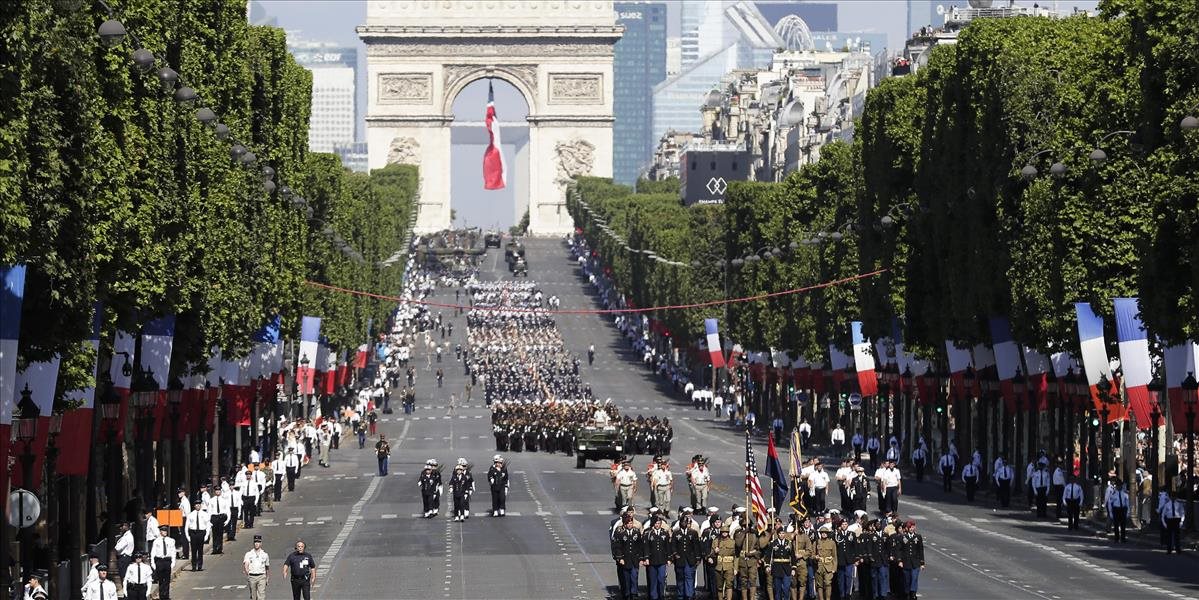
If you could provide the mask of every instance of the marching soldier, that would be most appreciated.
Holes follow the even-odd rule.
[[[666,567],[668,562],[673,559],[673,546],[671,532],[667,520],[661,515],[657,515],[654,520],[654,525],[645,533],[644,538],[648,594],[650,600],[663,600],[665,596],[666,584]]]
[[[262,549],[262,535],[254,535],[252,549],[246,552],[243,558],[243,573],[247,579],[247,583],[251,593],[251,600],[266,600],[266,590],[268,582],[270,563],[269,556],[266,551]]]
[[[782,521],[776,521],[774,525],[774,531],[766,550],[766,569],[771,585],[768,591],[770,600],[788,600],[790,593],[794,555],[794,534],[783,531]]]
[[[747,520],[733,538],[736,545],[738,560],[737,580],[740,587],[742,600],[753,600],[757,598],[756,592],[758,585],[758,570],[761,565],[761,551],[764,545],[754,526]]]
[[[809,586],[809,569],[814,558],[815,544],[810,535],[805,521],[798,526],[793,523],[789,528],[794,530],[792,539],[793,549],[791,593],[791,598],[797,600],[805,594]]]
[[[902,590],[909,600],[916,600],[918,589],[919,576],[925,565],[923,540],[921,535],[916,532],[916,522],[909,520],[904,524],[902,533],[898,535],[896,551],[897,565],[902,569],[904,577]]]
[[[737,544],[730,536],[730,526],[727,522],[720,525],[719,536],[714,542],[709,558],[709,562],[714,565],[716,598],[720,600],[733,600],[733,586],[737,571]]]
[[[627,460],[622,463],[621,468],[616,472],[613,481],[617,494],[619,506],[628,506],[633,504],[633,500],[635,496],[637,487],[637,476],[632,467],[631,463]]]
[[[818,533],[819,537],[815,544],[813,556],[816,563],[815,574],[815,584],[817,600],[834,600],[832,584],[837,567],[837,547],[835,541],[830,538],[832,531],[831,525],[827,523],[819,528]]]
[[[676,581],[677,593],[681,600],[693,600],[695,593],[695,581],[696,569],[706,554],[697,527],[692,518],[692,508],[685,507],[680,510],[681,515],[675,529],[672,530],[673,542],[673,559]]]
[[[423,517],[428,518],[436,517],[439,512],[439,499],[442,489],[442,480],[441,471],[435,459],[429,459],[426,463],[419,478],[418,485],[422,496],[423,508]]]
[[[145,552],[138,549],[132,553],[133,563],[128,566],[122,578],[123,595],[129,600],[146,600],[148,596],[150,587],[154,578],[153,569],[144,562]]]
[[[612,556],[619,572],[619,579],[621,583],[621,600],[634,600],[638,595],[638,580],[639,566],[644,563],[645,555],[642,530],[630,511],[624,515],[622,522],[622,526],[614,533],[612,541]]]
[[[469,518],[469,501],[474,489],[474,481],[467,462],[465,458],[458,458],[455,470],[450,480],[450,485],[453,496],[454,521],[461,522]]]
[[[720,538],[720,532],[721,522],[714,512],[709,517],[701,526],[700,533],[700,541],[702,550],[704,583],[708,598],[714,598],[717,592],[715,584],[716,578],[715,562],[709,558],[712,554],[716,543]]]
[[[170,600],[170,589],[171,577],[176,561],[176,546],[175,541],[170,535],[170,528],[166,525],[160,525],[157,539],[151,542],[150,553],[150,563],[153,568],[154,578],[159,587],[158,592],[159,600]]]
[[[673,476],[665,459],[659,458],[656,464],[656,468],[650,473],[650,482],[654,500],[653,506],[661,507],[664,512],[670,507],[673,488]]]
[[[504,460],[502,456],[497,454],[493,458],[493,464],[488,472],[488,479],[492,500],[492,505],[491,516],[496,517],[501,517],[505,516],[506,504],[506,499],[509,483],[509,474]]]

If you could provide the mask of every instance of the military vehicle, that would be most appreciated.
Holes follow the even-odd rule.
[[[485,248],[493,247],[497,249],[501,247],[501,234],[494,231],[488,231],[484,238],[485,244]]]
[[[514,277],[521,276],[528,277],[528,266],[526,260],[522,257],[517,257],[512,269]]]
[[[585,468],[586,460],[617,460],[623,456],[624,434],[623,428],[614,424],[601,424],[592,423],[578,426],[575,431],[576,463],[576,468]]]

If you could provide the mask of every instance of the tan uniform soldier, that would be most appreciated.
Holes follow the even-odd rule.
[[[747,526],[743,524],[742,528],[738,530],[734,536],[734,541],[736,546],[738,571],[737,575],[740,587],[742,600],[753,600],[757,599],[758,573],[761,562],[763,539],[757,532],[752,524]]]
[[[819,530],[819,537],[815,544],[814,555],[816,561],[815,578],[816,576],[815,587],[817,595],[817,600],[834,600],[832,583],[837,567],[837,552],[836,543],[830,536],[832,530],[830,525],[826,523]]]
[[[733,600],[733,584],[736,573],[736,559],[737,547],[729,532],[729,525],[726,523],[721,526],[719,538],[714,542],[710,556],[710,560],[714,563],[716,576],[714,589],[718,600]]]
[[[245,553],[243,560],[243,573],[246,577],[252,600],[266,600],[266,592],[269,575],[269,557],[266,551],[262,549],[262,535],[255,535],[253,539],[253,548]]]
[[[798,596],[806,592],[808,580],[808,564],[814,557],[815,545],[805,530],[800,529],[795,532],[793,542],[794,551],[791,600],[798,600]]]

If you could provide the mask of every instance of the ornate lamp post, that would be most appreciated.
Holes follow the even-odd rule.
[[[1160,442],[1159,433],[1159,426],[1161,417],[1160,406],[1161,394],[1165,389],[1164,383],[1160,377],[1155,377],[1148,385],[1151,395],[1151,445],[1149,451],[1149,462],[1148,466],[1151,477],[1151,483],[1150,522],[1152,526],[1158,522],[1157,504],[1156,500],[1159,495],[1160,486],[1159,467],[1160,459],[1158,447]]]
[[[1113,468],[1113,463],[1111,455],[1111,432],[1108,422],[1110,411],[1110,380],[1104,374],[1097,385],[1097,391],[1100,401],[1100,408],[1099,412],[1102,420],[1099,425],[1099,430],[1101,437],[1102,466],[1101,471],[1101,478],[1106,478]]]
[[[940,404],[938,411],[940,419],[941,437],[941,442],[942,448],[949,449],[949,433],[948,412],[950,376],[948,372],[940,372],[937,377],[938,381],[938,391]]]
[[[1196,379],[1193,372],[1188,372],[1188,376],[1181,383],[1184,404],[1186,408],[1187,432],[1187,468],[1185,477],[1180,480],[1186,489],[1187,499],[1186,518],[1188,531],[1195,531],[1194,516],[1194,469],[1195,414],[1196,406],[1199,401],[1199,383]]]
[[[954,437],[959,439],[960,450],[968,453],[972,451],[974,445],[971,433],[973,417],[970,407],[970,399],[973,395],[977,378],[977,374],[972,367],[968,366],[963,376],[964,386],[966,390],[965,399],[954,404],[955,422]]]
[[[37,422],[41,410],[32,399],[32,393],[27,383],[21,393],[21,399],[17,405],[18,414],[12,419],[12,429],[14,441],[21,443],[23,448],[20,457],[24,488],[32,488],[34,457],[32,445],[36,436]],[[20,553],[20,559],[17,564],[19,577],[23,583],[28,577],[31,568],[30,553],[29,527],[23,526],[17,530]],[[18,504],[18,522],[25,524],[24,503]],[[4,565],[5,573],[9,566]]]
[[[1018,467],[1025,464],[1024,457],[1020,456],[1022,445],[1023,435],[1027,435],[1027,430],[1023,425],[1026,383],[1026,379],[1021,370],[1018,368],[1012,380],[1013,391],[1016,403],[1015,426],[1015,434],[1011,446],[1012,463]]]
[[[142,495],[141,500],[143,506],[138,507],[138,517],[134,534],[134,538],[138,548],[142,548],[145,540],[145,523],[142,511],[145,506],[149,506],[154,502],[150,496],[154,487],[152,428],[154,417],[153,413],[157,402],[157,383],[150,370],[142,370],[139,366],[132,385],[134,389],[130,398],[130,406],[135,410],[136,438],[136,475],[135,480]]]

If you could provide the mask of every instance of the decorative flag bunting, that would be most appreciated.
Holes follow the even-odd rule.
[[[718,369],[726,366],[719,338],[717,320],[713,318],[709,318],[704,320],[706,339],[711,362],[714,369]]]
[[[965,396],[965,373],[967,369],[971,367],[971,354],[969,349],[960,348],[956,342],[946,339],[945,344],[949,367],[952,396],[963,400]]]
[[[175,322],[175,316],[165,316],[147,323],[143,328],[140,361],[141,366],[151,373],[160,390],[164,395],[168,387]]]
[[[1137,298],[1114,298],[1114,312],[1117,329],[1117,336],[1123,379],[1129,406],[1135,416],[1138,429],[1149,428],[1151,419],[1150,414],[1151,403],[1148,386],[1152,379],[1147,332],[1140,318]]]
[[[485,151],[483,161],[484,189],[491,190],[503,189],[506,185],[506,166],[501,147],[500,123],[495,109],[493,88],[490,79],[488,85],[488,99],[485,116],[485,123],[489,137],[489,143]]]
[[[1022,351],[1026,368],[1027,385],[1030,392],[1036,395],[1038,410],[1048,410],[1048,374],[1052,367],[1049,357],[1029,347],[1023,347]]]
[[[975,375],[973,386],[973,393],[976,398],[982,396],[981,381],[984,378],[996,378],[996,359],[995,354],[991,347],[984,343],[980,343],[975,345],[972,350],[972,364]]]
[[[61,431],[57,439],[60,450],[55,468],[56,472],[62,475],[86,476],[88,471],[93,415],[96,389],[93,385],[86,388],[69,392],[65,396],[66,400],[80,403],[78,407],[63,413]],[[93,378],[98,374],[100,331],[103,325],[103,307],[99,302],[93,305],[93,323],[91,336],[82,343],[94,355]]]
[[[21,411],[20,401],[26,388],[30,391],[31,399],[38,411],[33,438],[31,441],[26,442],[35,458],[32,464],[32,473],[24,474],[22,463],[18,460],[12,471],[12,482],[14,486],[36,489],[40,486],[44,467],[45,452],[49,431],[49,423],[56,391],[60,362],[60,358],[56,356],[48,361],[28,364],[24,371],[17,373],[16,380],[16,394],[12,400],[17,411]],[[20,433],[14,432],[14,441]],[[18,453],[24,453],[24,447]]]
[[[208,371],[205,376],[205,391],[201,416],[201,423],[205,432],[212,432],[216,424],[216,405],[221,389],[221,381],[224,374],[224,365],[221,352],[218,346],[212,346],[207,364]]]
[[[1166,384],[1170,410],[1170,418],[1175,431],[1185,431],[1187,426],[1181,383],[1185,380],[1188,374],[1193,374],[1199,378],[1199,344],[1192,342],[1187,342],[1183,344],[1166,347],[1164,356],[1166,379]]]
[[[833,344],[829,344],[831,372],[833,388],[832,393],[839,393],[846,369],[852,364],[852,358],[843,352]]]
[[[746,482],[747,500],[757,531],[762,532],[767,528],[767,508],[765,504],[756,470],[756,464],[748,428],[745,435],[746,445]]]
[[[357,349],[353,366],[357,369],[361,369],[366,368],[369,349],[369,344],[363,342]]]
[[[1103,377],[1113,384],[1110,362],[1106,352],[1102,319],[1094,313],[1089,303],[1079,302],[1075,304],[1082,362],[1094,407],[1098,411],[1102,408],[1098,393],[1098,386]],[[1122,406],[1114,402],[1109,406],[1108,423],[1123,419]]]
[[[250,358],[239,360],[222,360],[222,394],[225,402],[227,422],[231,425],[238,426],[250,425],[250,407],[253,396],[252,380],[249,373]]]
[[[1009,413],[1014,414],[1016,407],[1016,399],[1012,380],[1020,369],[1020,356],[1018,348],[1012,338],[1009,320],[1005,317],[992,317],[989,322],[997,372],[1002,394]]]
[[[862,322],[854,321],[850,323],[854,357],[854,362],[860,393],[864,396],[873,396],[878,394],[877,377],[875,373],[875,363],[870,344],[862,332]]]
[[[17,391],[15,386],[17,357],[19,346],[19,337],[26,271],[26,265],[0,266],[0,282],[3,286],[0,290],[0,467],[8,466],[12,416]],[[8,487],[8,468],[0,468],[0,491],[6,491]]]
[[[304,316],[302,320],[301,337],[298,360],[296,370],[299,392],[306,395],[314,393],[315,389],[314,382],[315,370],[319,347],[321,318],[319,317]],[[304,366],[305,359],[309,364]]]
[[[793,483],[791,487],[791,498],[788,505],[798,513],[801,519],[807,516],[807,508],[804,499],[805,495],[801,487],[799,480],[802,469],[802,440],[798,428],[794,428],[791,433],[789,453],[789,475]]]
[[[781,462],[778,456],[773,437],[773,432],[768,434],[768,463],[766,469],[766,475],[772,479],[773,502],[772,506],[778,510],[787,503],[789,496],[789,481],[781,466]]]

